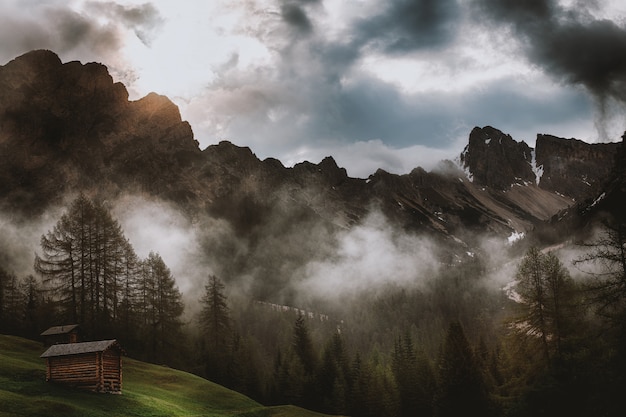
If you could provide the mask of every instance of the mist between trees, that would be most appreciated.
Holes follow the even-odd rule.
[[[624,223],[610,219],[588,243],[566,250],[548,252],[487,238],[466,257],[441,257],[448,249],[434,239],[401,231],[375,211],[352,229],[340,229],[305,218],[291,226],[275,218],[243,238],[225,222],[207,216],[191,220],[165,203],[124,197],[111,204],[79,196],[40,225],[48,227],[31,249],[32,272],[10,270],[25,263],[18,258],[38,227],[17,227],[1,241],[3,266],[0,272],[0,331],[34,338],[49,325],[79,323],[88,339],[117,338],[132,357],[185,369],[246,394],[266,404],[292,403],[323,412],[360,416],[456,416],[469,413],[490,416],[562,415],[622,415],[625,404],[620,391],[626,374],[626,231]]]

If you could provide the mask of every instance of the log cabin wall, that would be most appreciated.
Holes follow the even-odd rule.
[[[114,393],[121,392],[122,384],[121,364],[120,355],[114,351],[106,350],[108,351],[63,357],[48,358],[47,371],[47,380],[66,384],[79,388],[86,389],[97,392],[105,392]]]
[[[66,356],[48,358],[48,380],[62,383],[79,388],[95,391],[99,391],[99,379],[97,361],[98,353],[87,353],[89,354]]]
[[[103,368],[102,376],[103,390],[106,392],[121,392],[122,386],[122,377],[121,358],[119,352],[110,349],[102,352],[102,360]]]
[[[116,393],[121,393],[122,385],[122,369],[121,358],[123,350],[116,340],[101,341],[54,345],[40,356],[46,359],[46,380],[61,383],[78,388],[90,390],[95,392]]]

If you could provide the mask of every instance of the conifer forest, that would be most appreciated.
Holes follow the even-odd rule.
[[[264,404],[293,404],[326,413],[356,416],[457,416],[466,414],[488,416],[596,415],[617,416],[625,409],[626,356],[626,223],[607,219],[599,233],[577,244],[577,257],[563,261],[558,250],[549,251],[527,244],[511,248],[520,254],[505,289],[490,285],[486,278],[490,268],[477,256],[435,271],[420,285],[391,284],[336,303],[319,299],[306,306],[291,306],[255,299],[229,286],[229,279],[207,272],[202,292],[194,294],[196,308],[190,312],[170,270],[157,251],[141,260],[105,202],[93,200],[81,194],[65,209],[52,228],[43,235],[33,257],[35,275],[17,276],[11,271],[0,270],[0,332],[36,339],[43,328],[60,323],[79,323],[87,339],[117,338],[131,357],[186,370],[243,393]]]

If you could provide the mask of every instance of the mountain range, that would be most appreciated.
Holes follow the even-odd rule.
[[[282,225],[271,230],[295,230],[314,222],[334,230],[348,229],[360,223],[372,210],[380,210],[392,224],[406,231],[425,234],[446,242],[463,254],[478,233],[506,237],[544,231],[543,238],[571,232],[570,227],[583,228],[603,212],[618,214],[623,208],[625,152],[622,142],[595,144],[538,133],[534,149],[491,126],[477,127],[470,132],[467,146],[455,161],[445,160],[428,172],[418,167],[403,176],[379,170],[366,178],[353,178],[329,156],[319,163],[303,162],[287,168],[276,158],[258,159],[251,149],[224,141],[201,150],[190,125],[182,120],[178,107],[166,97],[153,93],[132,102],[124,85],[114,82],[105,65],[96,63],[62,62],[54,52],[36,49],[0,66],[0,210],[18,221],[42,214],[50,206],[62,203],[67,194],[83,192],[96,197],[111,199],[127,193],[155,197],[172,203],[192,219],[206,214],[229,223],[237,235],[252,239],[268,230],[267,223]]]

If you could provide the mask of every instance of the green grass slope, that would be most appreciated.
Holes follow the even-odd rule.
[[[45,362],[38,357],[44,350],[40,343],[16,337],[0,335],[0,417],[19,416],[110,417],[139,416],[230,416],[253,417],[318,417],[322,415],[291,406],[265,407],[245,396],[199,377],[180,371],[127,358],[123,358],[123,395],[96,394],[84,392],[45,382]]]

